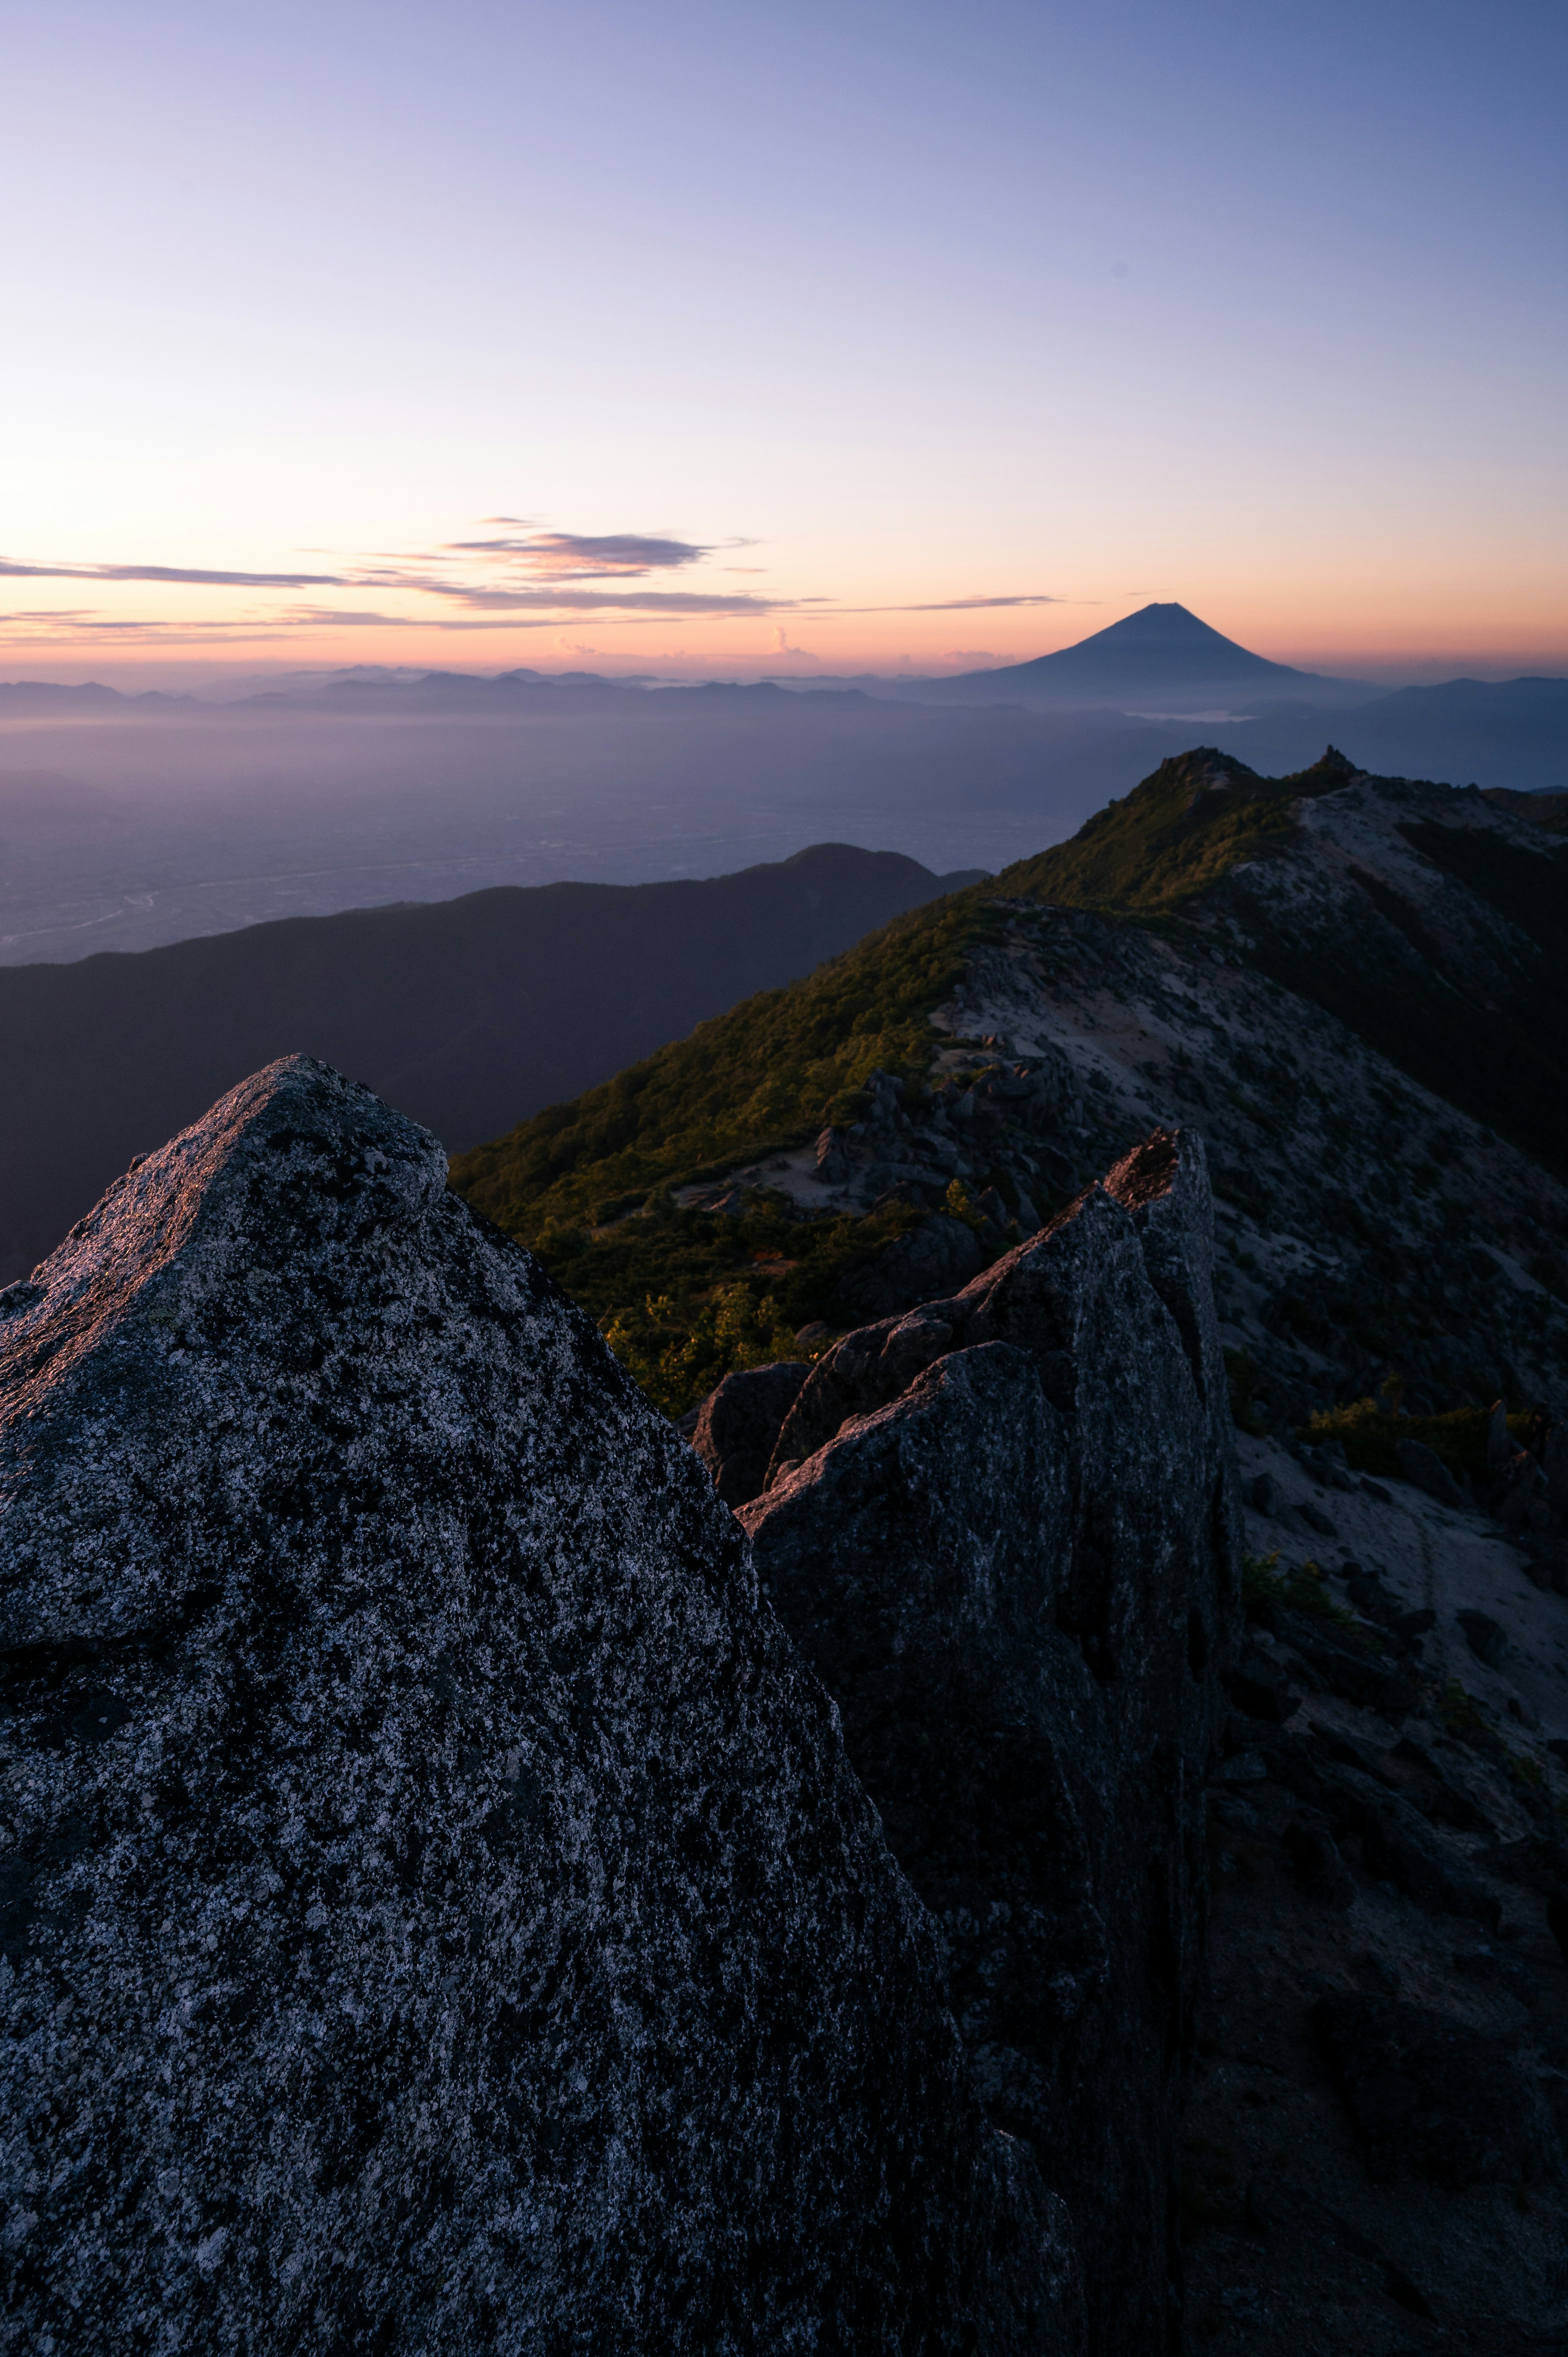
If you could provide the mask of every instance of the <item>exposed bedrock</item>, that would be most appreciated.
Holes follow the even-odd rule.
[[[742,1509],[766,1591],[841,1708],[849,1755],[881,1812],[893,1849],[943,1930],[958,2020],[989,2115],[1029,2146],[1077,2222],[1092,2348],[1109,2357],[1173,2347],[1179,2287],[1174,2199],[1176,2107],[1200,1955],[1205,1884],[1203,1784],[1223,1702],[1217,1678],[1239,1618],[1240,1530],[1222,1358],[1209,1287],[1209,1202],[1200,1145],[1190,1134],[1158,1132],[1050,1226],[952,1297],[849,1335],[817,1364],[783,1424],[768,1491]]]
[[[1100,2286],[1124,2250],[1132,2315],[1158,2309],[1166,2265],[1159,2141],[1194,1938],[1191,1803],[1209,1701],[1187,1663],[1189,1610],[1213,1642],[1224,1492],[1149,1235],[1169,1229],[1178,1305],[1188,1248],[1161,1194],[1145,1213],[1098,1194],[1042,1247],[986,1279],[993,1340],[907,1379],[886,1416],[840,1437],[756,1516],[769,1578],[843,1702],[854,1749],[914,1878],[942,1916],[987,2120],[947,2004],[942,1943],[845,1757],[831,1702],[757,1595],[743,1533],[702,1468],[532,1260],[450,1194],[435,1142],[323,1066],[274,1064],[121,1182],[30,1282],[0,1294],[0,1663],[4,1668],[5,2345],[32,2351],[302,2352],[1061,2352],[1080,2346],[1069,2231],[1019,2130],[1072,2198],[1104,2190],[1079,2218]],[[928,1508],[897,1514],[890,1482]]]

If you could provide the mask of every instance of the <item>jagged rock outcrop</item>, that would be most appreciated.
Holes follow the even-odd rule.
[[[1076,2290],[1063,2222],[1027,2152],[983,2119],[945,2001],[939,1943],[843,1752],[834,1711],[757,1597],[742,1534],[698,1463],[532,1259],[450,1194],[435,1142],[323,1066],[295,1058],[259,1074],[119,1184],[30,1282],[0,1294],[0,1667],[4,1667],[6,2346],[129,2352],[791,2351],[1053,2352],[1076,2347]],[[1157,2036],[1178,2037],[1188,1930],[1182,1781],[1203,1706],[1155,1620],[1197,1567],[1150,1523],[1103,1575],[1107,1598],[1144,1578],[1150,1605],[1108,1614],[1125,1683],[1098,1688],[1048,1625],[1057,1529],[1086,1506],[1028,1351],[1011,1341],[956,1362],[951,1387],[1035,1453],[1044,1555],[1004,1614],[1039,1635],[1040,1676],[1020,1643],[1015,1682],[1071,1706],[1030,1734],[1069,1844],[1041,1886],[1089,1874],[1054,2007],[1068,2018],[1099,1975],[1156,1985]],[[1107,1833],[1137,1777],[1174,1842],[1136,1957],[1114,1953],[1130,1919],[1093,1881]],[[1129,1216],[1093,1206],[1103,1222],[1131,1303],[1141,1259]],[[1098,1372],[1079,1419],[1157,1414]],[[1144,1721],[1131,1682],[1154,1675],[1168,1735]],[[1146,1284],[1150,1363],[1176,1364]],[[1138,2137],[1144,2112],[1104,2120],[1108,2145]],[[958,1473],[933,1457],[933,1501]]]
[[[1239,1523],[1223,1362],[1209,1287],[1209,1203],[1200,1144],[1191,1135],[1158,1132],[1061,1216],[956,1296],[846,1336],[816,1366],[782,1426],[768,1491],[742,1511],[767,1592],[841,1707],[849,1755],[880,1809],[894,1851],[943,1928],[958,2019],[991,2117],[1031,2146],[1080,2223],[1091,2346],[1107,2356],[1173,2347],[1179,2268],[1173,2205],[1175,2107],[1200,1955],[1205,1881],[1203,1784],[1223,1702],[1218,1674],[1240,1609]]]

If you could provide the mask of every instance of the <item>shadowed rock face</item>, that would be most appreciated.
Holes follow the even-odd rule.
[[[772,1488],[742,1511],[766,1590],[842,1709],[848,1753],[881,1811],[890,1843],[947,1940],[955,2011],[989,2115],[1028,2145],[1078,2220],[1092,2347],[1110,2357],[1174,2347],[1178,2260],[1172,2212],[1176,2102],[1200,1955],[1204,1884],[1203,1781],[1217,1732],[1218,1679],[1239,1608],[1240,1533],[1222,1355],[1210,1295],[1208,1188],[1197,1140],[1159,1131],[1050,1226],[954,1297],[844,1338],[812,1371],[776,1443]]]
[[[720,1498],[733,1508],[755,1496],[762,1487],[780,1426],[811,1370],[808,1361],[787,1361],[732,1372],[722,1381],[696,1412],[691,1441],[695,1452],[707,1467]]]
[[[451,1195],[435,1141],[318,1063],[274,1064],[121,1182],[30,1282],[0,1295],[0,1640],[9,1771],[2,1883],[10,2345],[138,2352],[482,2351],[1052,2352],[1077,2347],[1076,2288],[1060,2214],[1025,2149],[983,2120],[945,2003],[940,1943],[844,1757],[832,1708],[757,1598],[742,1536],[706,1475],[532,1259]],[[1122,1972],[1157,1977],[1161,2037],[1177,2038],[1186,1923],[1182,1653],[1150,1633],[1163,1714],[1134,1743],[1057,1621],[1059,1549],[1081,1453],[1027,1346],[1011,1334],[940,1369],[875,1432],[841,1441],[771,1512],[861,1465],[873,1531],[886,1473],[925,1415],[933,1436],[925,1493],[948,1529],[962,1472],[952,1433],[994,1434],[975,1523],[992,1531],[1001,1485],[1029,1503],[1021,1527],[992,1537],[993,1603],[961,1547],[905,1550],[918,1663],[942,1625],[963,1631],[952,1706],[1001,1730],[999,1790],[1054,1841],[1026,1952],[1061,1959],[1047,2002],[1069,2023]],[[1143,1877],[1155,1815],[1175,1845],[1135,1965],[1113,1954],[1134,1919],[1101,1868],[1119,1792],[1137,1771],[1148,1786],[1126,1871]],[[1049,2076],[1032,2028],[987,1997],[998,2112],[1048,2143]],[[938,1792],[923,1806],[955,1889],[992,1887]],[[1123,1663],[1179,1584],[1155,1548],[1147,1608],[1109,1610]],[[983,1815],[996,1780],[970,1757],[957,1765]],[[1131,1216],[1107,1208],[1130,1274],[1142,1264]],[[867,1674],[887,1676],[886,1642],[866,1622]],[[1006,1671],[1005,1705],[982,1688],[991,1659]],[[1122,1410],[1101,1389],[1078,1422]]]

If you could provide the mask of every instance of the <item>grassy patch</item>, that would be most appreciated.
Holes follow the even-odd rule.
[[[824,1123],[855,1119],[872,1071],[892,1072],[912,1092],[925,1089],[940,1038],[929,1018],[961,977],[964,950],[1004,931],[989,884],[909,913],[797,984],[754,997],[572,1103],[549,1108],[504,1136],[453,1159],[452,1184],[489,1217],[536,1251],[551,1273],[598,1322],[616,1351],[661,1408],[678,1415],[731,1370],[799,1353],[794,1330],[818,1319],[843,1325],[838,1281],[926,1216],[902,1203],[865,1215],[801,1219],[781,1195],[756,1188],[736,1219],[676,1204],[674,1191],[810,1139]],[[973,1227],[983,1223],[965,1189],[955,1184],[943,1209]]]
[[[607,1328],[607,1340],[654,1404],[674,1417],[697,1402],[727,1372],[802,1355],[773,1293],[757,1294],[745,1283],[715,1287],[704,1300],[678,1306],[671,1295],[645,1296],[640,1311],[622,1310]]]
[[[1401,1479],[1396,1449],[1399,1440],[1417,1440],[1432,1449],[1454,1473],[1465,1472],[1480,1482],[1487,1479],[1487,1448],[1490,1423],[1489,1410],[1465,1407],[1434,1416],[1387,1416],[1371,1397],[1316,1414],[1297,1436],[1306,1443],[1342,1440],[1349,1466],[1372,1477]],[[1509,1417],[1509,1430],[1522,1445],[1529,1419],[1523,1414]]]
[[[640,1211],[596,1238],[580,1229],[553,1224],[532,1243],[550,1272],[596,1319],[618,1355],[666,1414],[682,1414],[729,1372],[783,1357],[811,1356],[793,1340],[798,1328],[820,1320],[842,1328],[846,1315],[835,1291],[842,1276],[920,1222],[920,1212],[898,1203],[866,1216],[805,1222],[793,1218],[780,1199],[759,1189],[747,1197],[742,1217],[727,1220],[677,1208],[662,1190]]]
[[[1434,1697],[1438,1715],[1446,1732],[1455,1737],[1487,1731],[1488,1723],[1479,1707],[1456,1677],[1450,1676]]]
[[[1325,1575],[1314,1558],[1279,1570],[1280,1551],[1276,1549],[1265,1556],[1243,1555],[1241,1587],[1246,1620],[1267,1627],[1280,1607],[1311,1616],[1333,1625],[1336,1634],[1368,1651],[1380,1651],[1380,1641],[1366,1629],[1348,1609],[1336,1602],[1328,1591]]]

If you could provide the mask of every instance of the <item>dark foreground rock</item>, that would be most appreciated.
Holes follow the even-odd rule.
[[[768,1592],[841,1707],[849,1755],[879,1807],[893,1849],[940,1921],[950,1958],[954,2007],[990,2116],[1029,2146],[1079,2222],[1091,2346],[1111,2357],[1172,2347],[1179,2302],[1174,2154],[1176,2091],[1188,2040],[1205,1902],[1204,1780],[1225,1702],[1218,1676],[1238,1614],[1240,1555],[1224,1369],[1209,1293],[1208,1194],[1197,1140],[1160,1132],[1042,1232],[954,1296],[847,1336],[812,1370],[779,1436],[770,1490],[742,1511]]]
[[[532,1260],[450,1194],[435,1142],[322,1066],[294,1059],[256,1077],[116,1187],[31,1283],[0,1296],[0,1641],[5,1675],[5,2346],[34,2351],[342,2352],[1049,2352],[1075,2347],[1075,2290],[1061,2217],[1026,2150],[983,2118],[945,2001],[940,1944],[843,1754],[832,1706],[757,1598],[741,1534],[701,1468]],[[1143,2009],[1106,2047],[1100,2173],[1126,2147],[1164,2279],[1163,2224],[1140,2112],[1122,2111],[1132,2062],[1162,2077],[1178,2046],[1193,1933],[1186,1791],[1205,1705],[1183,1650],[1210,1557],[1156,1529],[1145,1474],[1164,1447],[1183,1512],[1198,1479],[1191,1398],[1169,1443],[1150,1437],[1165,1395],[1094,1394],[1133,1520],[1094,1583],[1122,1683],[1099,1686],[1049,1617],[1065,1595],[1056,1534],[1094,1511],[1025,1351],[1007,1388],[955,1379],[953,1395],[1007,1424],[1039,1495],[1035,1585],[961,1599],[973,1628],[1020,1631],[997,1767],[961,1763],[991,1819],[950,1873],[1002,1893],[978,1850],[996,1823],[1021,1910],[985,2029],[1008,2118],[1044,2123],[1052,2083],[1037,2028],[1085,2018],[1103,1990]],[[1114,1276],[1175,1370],[1125,1214]],[[1124,1868],[1103,1881],[1110,1834],[1131,1804]],[[1016,1843],[1059,1831],[1061,1859],[1026,1864]],[[1052,1964],[1042,1999],[1017,1975],[1036,1954]],[[1145,1725],[1137,1700],[1151,1676],[1167,1698]]]
[[[734,1508],[758,1494],[781,1426],[811,1370],[809,1361],[784,1361],[728,1374],[696,1410],[691,1443],[709,1470],[719,1497]]]
[[[1562,2165],[1547,2107],[1501,2042],[1462,2021],[1394,1998],[1346,1992],[1322,1997],[1314,2009],[1315,2025],[1362,2142],[1369,2172],[1375,2180],[1411,2171],[1454,2188],[1487,2181],[1520,2184],[1539,2179]]]

